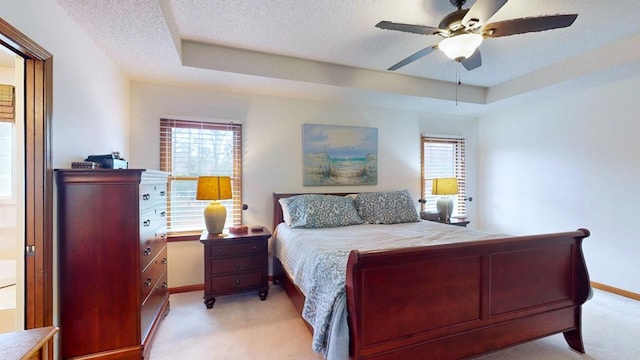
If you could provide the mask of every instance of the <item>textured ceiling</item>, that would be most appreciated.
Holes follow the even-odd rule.
[[[344,98],[386,106],[459,114],[478,114],[498,103],[528,95],[570,90],[587,83],[611,81],[621,77],[640,74],[640,0],[620,0],[613,3],[601,0],[511,0],[491,18],[491,22],[521,17],[577,13],[577,21],[569,28],[485,40],[481,46],[483,66],[470,72],[437,51],[394,72],[385,69],[417,51],[438,42],[440,38],[378,29],[374,25],[381,20],[436,26],[444,16],[455,10],[448,0],[361,0],[355,1],[333,0],[311,1],[287,0],[256,1],[236,0],[57,0],[58,4],[134,79],[276,95]],[[455,86],[458,72],[462,86]],[[464,9],[472,6],[475,1],[469,0]]]

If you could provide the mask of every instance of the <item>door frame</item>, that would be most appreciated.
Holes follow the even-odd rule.
[[[24,76],[25,146],[25,247],[32,246],[34,251],[28,254],[25,248],[25,329],[53,325],[53,235],[52,215],[53,201],[53,172],[51,164],[51,133],[53,56],[47,51],[0,17],[0,43],[18,55],[24,58],[25,72]]]

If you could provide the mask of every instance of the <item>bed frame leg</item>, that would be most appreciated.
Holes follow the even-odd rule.
[[[281,263],[278,259],[274,257],[273,259],[272,266],[272,273],[273,271],[272,278],[272,283],[275,285],[280,284],[282,283],[281,279],[283,275],[283,271]]]
[[[566,341],[571,348],[581,353],[585,353],[581,332],[581,329],[577,329],[565,332],[563,334]]]

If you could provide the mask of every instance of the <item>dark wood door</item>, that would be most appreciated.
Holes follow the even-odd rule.
[[[25,59],[24,87],[25,91],[25,125],[25,256],[25,325],[27,329],[52,325],[53,313],[53,295],[52,282],[53,276],[52,203],[53,173],[51,165],[51,147],[50,134],[52,94],[52,55],[7,22],[0,18],[0,43],[4,46]]]

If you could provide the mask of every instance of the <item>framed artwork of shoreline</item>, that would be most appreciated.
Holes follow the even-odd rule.
[[[376,185],[378,169],[378,128],[330,125],[303,124],[303,186],[334,186],[357,185]]]

